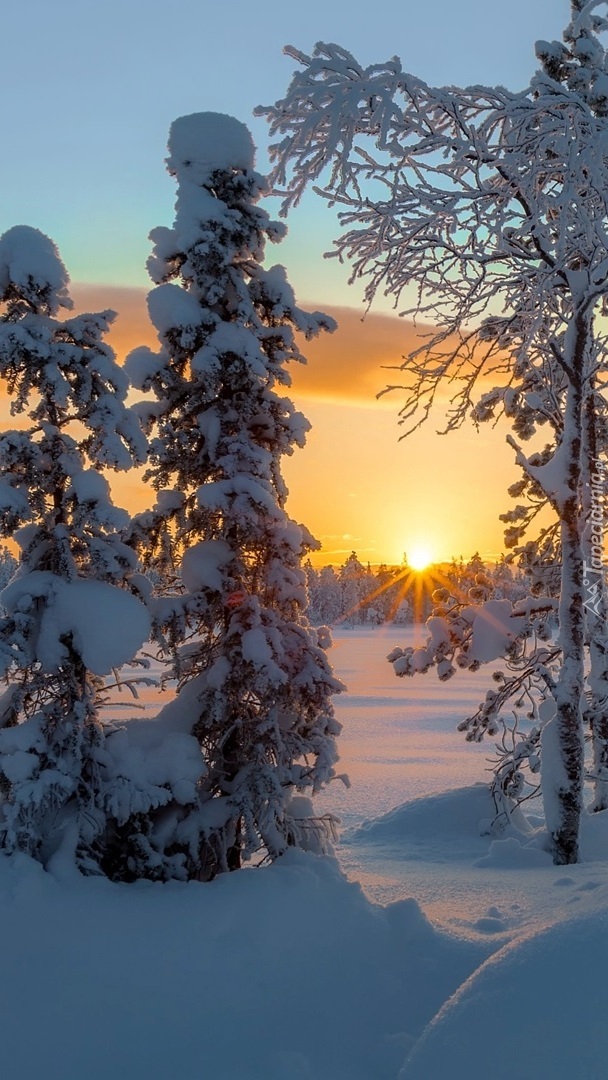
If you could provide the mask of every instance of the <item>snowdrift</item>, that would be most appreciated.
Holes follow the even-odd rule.
[[[358,885],[348,883],[331,859],[293,851],[271,867],[223,876],[209,884],[113,885],[99,878],[58,880],[25,857],[0,860],[0,931],[3,976],[0,989],[0,1032],[3,1080],[106,1080],[114,1075],[136,1080],[202,1080],[393,1080],[412,1044],[442,1004],[489,954],[488,944],[460,941],[431,927],[413,899],[382,908],[368,902]]]
[[[514,942],[484,963],[442,1010],[426,1032],[399,1075],[399,1080],[426,1080],[447,1075],[448,1062],[450,1080],[511,1080],[515,1075],[522,1080],[603,1080],[608,1073],[608,1028],[605,1021],[606,1001],[603,976],[608,960],[608,910],[604,910]]]
[[[480,783],[472,786],[421,798],[404,804],[379,817],[365,822],[347,835],[353,843],[406,845],[421,846],[428,854],[428,844],[438,847],[447,844],[456,837],[461,842],[471,843],[483,850],[487,850],[489,840],[481,838],[489,832],[496,812],[488,785]]]
[[[441,735],[420,744],[420,728],[433,713],[435,727],[452,725],[454,700],[434,703],[435,685],[428,683],[428,710],[406,730],[402,705],[379,711],[343,699],[342,765],[354,780],[351,790],[335,784],[317,802],[321,809],[344,815],[353,825],[339,849],[341,864],[383,904],[371,902],[358,884],[349,883],[333,860],[291,850],[273,866],[224,876],[209,884],[114,885],[103,879],[72,877],[58,860],[49,874],[24,856],[0,860],[0,1029],[3,1080],[327,1080],[502,1080],[515,1075],[525,1080],[605,1080],[607,1074],[605,962],[608,913],[608,812],[583,816],[582,863],[566,868],[553,866],[542,847],[538,802],[527,804],[527,822],[497,836],[483,831],[495,812],[485,784],[471,784],[472,773],[483,777],[484,754],[460,757]],[[160,766],[166,725],[181,729],[171,704],[160,719],[128,722],[128,752],[134,771],[145,748],[156,751],[145,759]],[[369,664],[385,651],[383,638],[352,634],[343,651],[342,678],[354,652]],[[393,676],[378,664],[378,697],[385,677],[389,702]],[[158,709],[159,694],[143,690],[150,714]],[[436,793],[446,776],[454,790]],[[420,773],[412,778],[412,756]]]

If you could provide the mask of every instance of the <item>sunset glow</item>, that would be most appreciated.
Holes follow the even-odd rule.
[[[433,557],[429,547],[421,544],[412,548],[408,556],[408,561],[411,568],[417,572],[423,571],[433,562]]]
[[[288,511],[306,525],[323,546],[310,554],[313,565],[342,565],[353,549],[365,563],[400,565],[405,551],[409,567],[414,571],[478,551],[486,561],[496,561],[503,547],[503,525],[498,516],[509,508],[508,486],[517,478],[512,451],[504,439],[509,427],[505,421],[479,432],[467,428],[438,438],[434,422],[427,423],[412,435],[400,441],[397,394],[375,400],[375,391],[387,381],[384,366],[412,344],[411,326],[396,318],[368,316],[363,324],[357,311],[328,306],[339,325],[335,334],[302,344],[309,362],[294,369],[290,397],[313,424],[304,447],[282,463],[289,492]],[[120,313],[107,338],[121,361],[137,345],[159,346],[148,316],[145,289],[79,285],[73,289],[77,311],[112,309]],[[110,476],[117,503],[134,513],[151,507],[156,496],[138,473]],[[464,478],[488,492],[484,500],[468,498],[459,479]],[[7,425],[17,426],[18,418],[10,418],[5,407]],[[425,552],[419,561],[418,548]],[[480,454],[482,443],[488,452]]]

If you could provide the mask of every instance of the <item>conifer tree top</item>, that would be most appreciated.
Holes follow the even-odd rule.
[[[0,238],[0,301],[20,298],[30,303],[38,310],[44,308],[53,316],[61,306],[69,309],[73,306],[68,294],[69,276],[53,241],[40,231],[30,226],[21,225],[10,228]]]
[[[202,184],[209,174],[218,169],[240,169],[244,171],[252,169],[254,165],[255,149],[251,135],[247,127],[231,116],[213,112],[193,113],[179,118],[172,123],[169,136],[167,164],[170,172],[181,180]]]

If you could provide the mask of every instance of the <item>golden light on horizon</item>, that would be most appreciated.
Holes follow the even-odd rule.
[[[520,477],[505,437],[511,431],[508,417],[480,432],[466,426],[443,437],[435,429],[443,427],[444,399],[437,399],[438,421],[425,424],[404,440],[398,418],[399,392],[376,400],[375,394],[387,384],[389,366],[420,341],[415,326],[393,315],[368,315],[362,323],[360,310],[319,304],[338,319],[339,330],[305,344],[308,365],[293,365],[293,385],[287,393],[312,424],[305,446],[283,460],[282,471],[290,494],[286,509],[289,515],[306,526],[322,546],[309,554],[314,567],[343,564],[353,549],[364,564],[401,566],[405,550],[412,574],[423,574],[413,566],[415,548],[430,548],[426,563],[443,564],[461,556],[466,560],[478,549],[485,558],[497,559],[503,548],[503,525],[498,516],[509,509],[508,486]],[[147,312],[145,287],[78,285],[72,287],[79,311],[114,309],[120,313],[108,338],[121,361],[132,348],[145,343],[155,350],[159,344]],[[154,505],[155,494],[141,482],[141,473],[118,474],[113,485],[116,503],[135,513]],[[14,427],[16,418],[7,418],[7,426]],[[488,494],[483,499],[476,497],[477,490]]]
[[[407,553],[407,560],[410,567],[417,572],[421,572],[427,569],[433,561],[433,555],[429,546],[425,544],[421,543],[412,547],[411,551]]]

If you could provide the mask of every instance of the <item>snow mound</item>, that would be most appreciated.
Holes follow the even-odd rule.
[[[602,861],[606,859],[608,851],[608,809],[598,813],[586,812],[581,816],[580,847],[581,859],[586,862]]]
[[[573,1080],[578,1077],[599,1080],[607,1075],[608,1047],[608,1027],[605,1021],[606,1002],[598,976],[608,965],[608,910],[553,927],[545,932],[509,944],[481,966],[439,1013],[399,1073],[399,1080],[422,1080],[449,1075],[450,1080],[511,1080],[515,1076]],[[497,1041],[497,1031],[514,1033],[516,1044],[511,1050]]]
[[[382,908],[369,903],[358,886],[348,883],[332,860],[292,850],[271,867],[222,876],[211,883],[118,886],[97,878],[58,880],[25,857],[0,860],[0,925],[11,930],[3,935],[0,995],[3,1077],[9,1080],[43,1077],[82,1080],[84,1061],[87,1080],[105,1080],[114,1075],[135,1080],[201,1080],[201,1076],[227,1080],[394,1080],[410,1047],[440,1006],[490,953],[489,944],[463,943],[430,927],[414,900]]]
[[[250,133],[244,124],[229,115],[212,112],[201,112],[177,118],[171,125],[168,145],[169,153],[167,164],[170,172],[175,173],[179,179],[199,183],[214,170],[230,168],[245,170],[253,169],[256,150]]]
[[[479,784],[422,798],[404,804],[377,818],[365,822],[347,836],[347,842],[354,843],[389,845],[419,845],[422,849],[445,844],[447,851],[456,837],[460,846],[468,840],[477,840],[487,834],[496,815],[496,811],[488,785]],[[487,839],[484,844],[487,849]]]
[[[549,853],[539,848],[534,841],[529,844],[522,844],[519,839],[513,836],[495,840],[491,843],[488,855],[476,861],[475,865],[479,867],[503,869],[523,869],[530,867],[552,866],[553,862]]]

